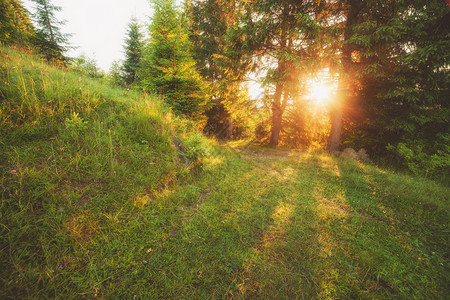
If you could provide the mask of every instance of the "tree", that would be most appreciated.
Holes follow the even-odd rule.
[[[144,50],[143,60],[140,78],[140,84],[145,90],[155,92],[162,95],[176,113],[182,113],[195,118],[199,118],[206,108],[206,85],[200,76],[196,69],[196,64],[190,52],[192,46],[188,37],[188,33],[181,19],[180,14],[175,8],[174,0],[156,0],[154,3],[154,12],[152,23],[149,28],[150,34],[150,39]]]
[[[449,69],[449,18],[448,6],[445,1],[435,0],[431,1],[411,0],[409,1],[395,1],[389,5],[372,7],[369,14],[365,16],[365,22],[354,28],[354,32],[348,42],[358,46],[363,60],[358,72],[362,85],[361,91],[362,101],[366,117],[358,129],[363,135],[361,139],[375,152],[386,157],[390,156],[392,161],[401,162],[414,172],[420,174],[435,175],[448,173],[450,166],[450,154],[448,125],[449,107],[448,96],[450,84]]]
[[[124,81],[125,75],[123,69],[123,63],[120,61],[116,60],[115,62],[114,60],[110,68],[106,77],[109,82],[112,86],[117,86],[122,87],[126,86]]]
[[[251,58],[242,47],[242,38],[239,33],[239,24],[244,11],[244,1],[235,0],[231,1],[219,0],[197,0],[187,6],[191,33],[190,37],[194,46],[194,56],[202,76],[209,84],[212,106],[206,113],[207,121],[204,132],[215,135],[220,138],[231,139],[233,135],[243,130],[246,124],[242,120],[248,121],[251,117],[247,112],[252,106],[246,93],[243,84],[246,75],[252,67]]]
[[[274,147],[278,145],[282,128],[283,115],[289,102],[295,101],[299,94],[299,82],[306,79],[306,75],[310,73],[312,69],[316,68],[315,63],[319,61],[314,59],[319,52],[317,48],[316,38],[318,37],[320,27],[316,20],[323,5],[324,1],[270,0],[258,0],[248,7],[246,21],[245,47],[255,54],[255,58],[268,70],[264,81],[271,95],[272,124],[270,145]]]
[[[349,101],[350,97],[354,96],[355,90],[355,79],[354,69],[355,63],[352,58],[352,54],[355,50],[355,45],[348,43],[357,25],[361,21],[363,10],[367,5],[368,2],[355,0],[344,0],[337,3],[333,13],[338,17],[343,15],[344,21],[343,28],[343,32],[341,40],[340,59],[341,66],[339,74],[339,80],[337,98],[332,105],[330,110],[331,130],[328,138],[327,151],[332,153],[338,150],[340,145],[342,128],[343,112],[344,108]]]
[[[105,75],[103,71],[98,67],[96,62],[94,58],[90,58],[85,55],[86,54],[82,54],[78,57],[73,59],[71,59],[70,66],[73,70],[87,75],[93,78],[103,78]]]
[[[135,82],[138,71],[142,58],[142,49],[143,45],[142,38],[143,37],[140,31],[140,27],[138,23],[136,18],[133,18],[128,26],[127,38],[125,42],[125,59],[122,66],[123,72],[123,80],[125,84],[129,85]]]
[[[67,50],[68,39],[70,35],[61,33],[60,28],[65,22],[57,19],[54,12],[60,11],[61,7],[53,5],[50,0],[31,0],[36,3],[36,10],[34,14],[36,25],[36,43],[42,55],[49,61],[65,62],[67,60],[63,53]]]
[[[18,44],[22,46],[29,46],[30,40],[33,36],[34,28],[29,18],[27,11],[23,7],[20,1],[16,0],[0,0],[0,42],[9,45],[14,44]]]

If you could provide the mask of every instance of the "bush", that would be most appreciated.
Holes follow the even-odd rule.
[[[424,145],[417,143],[412,145],[408,145],[405,143],[398,143],[396,146],[388,145],[387,149],[399,157],[411,172],[416,175],[438,178],[448,176],[450,169],[450,148],[449,144],[442,144],[440,149],[431,154],[427,153]]]
[[[187,159],[196,166],[202,164],[202,159],[210,155],[210,149],[207,144],[207,141],[205,137],[199,133],[195,133],[189,137],[184,143],[185,149],[185,154]]]

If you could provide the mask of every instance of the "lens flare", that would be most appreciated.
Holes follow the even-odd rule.
[[[310,97],[317,103],[315,104],[323,105],[327,104],[330,100],[332,92],[330,87],[326,84],[323,82],[318,81],[314,81],[311,85],[310,92]]]

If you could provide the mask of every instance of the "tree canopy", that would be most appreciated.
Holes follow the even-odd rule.
[[[188,36],[187,27],[176,8],[173,0],[154,0],[154,13],[151,24],[149,28],[150,39],[144,49],[143,59],[140,77],[140,84],[145,90],[162,95],[175,112],[185,114],[194,117],[199,117],[201,113],[205,108],[206,102],[206,85],[195,68],[196,64],[191,54],[192,46]]]
[[[143,36],[140,30],[140,27],[138,23],[136,18],[133,18],[128,25],[127,37],[124,48],[125,52],[125,60],[123,64],[123,79],[125,84],[129,85],[135,82],[141,62],[142,58]]]
[[[60,26],[66,22],[60,20],[56,17],[55,12],[60,11],[62,7],[54,5],[50,0],[31,0],[36,4],[34,16],[36,24],[35,41],[42,55],[49,61],[57,61],[62,62],[66,61],[64,53],[67,49],[69,34],[65,34],[61,32]]]
[[[24,8],[21,2],[17,0],[0,0],[0,42],[9,45],[15,44],[24,45],[29,45],[31,37],[33,36],[34,31],[34,27],[30,20],[28,13]]]

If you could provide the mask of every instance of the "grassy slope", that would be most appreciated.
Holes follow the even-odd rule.
[[[45,293],[59,284],[66,285],[66,280],[53,284],[55,266],[71,266],[85,271],[90,253],[83,251],[91,239],[95,235],[128,214],[135,200],[143,195],[155,193],[175,184],[177,179],[188,173],[186,168],[179,163],[176,151],[172,144],[172,135],[184,138],[194,146],[198,138],[192,131],[192,123],[175,118],[161,102],[145,96],[111,88],[100,81],[95,81],[76,73],[66,72],[48,66],[31,56],[4,48],[0,48],[0,135],[1,205],[1,266],[0,270],[2,286],[0,293],[11,295],[20,291],[24,281]],[[85,254],[85,259],[81,258],[80,251]],[[125,265],[128,258],[122,258]]]
[[[253,298],[445,298],[447,285],[448,211],[448,188],[427,180],[396,175],[368,165],[345,161],[319,154],[313,155],[256,148],[247,149],[219,147],[204,162],[204,172],[191,176],[188,169],[179,163],[170,140],[172,135],[184,137],[191,149],[204,150],[195,143],[199,139],[187,129],[189,122],[172,118],[157,102],[137,96],[125,97],[122,91],[104,87],[101,83],[49,68],[26,56],[2,48],[0,67],[2,101],[1,128],[2,132],[1,149],[2,202],[0,209],[0,297],[65,298],[93,297],[150,298]]]

